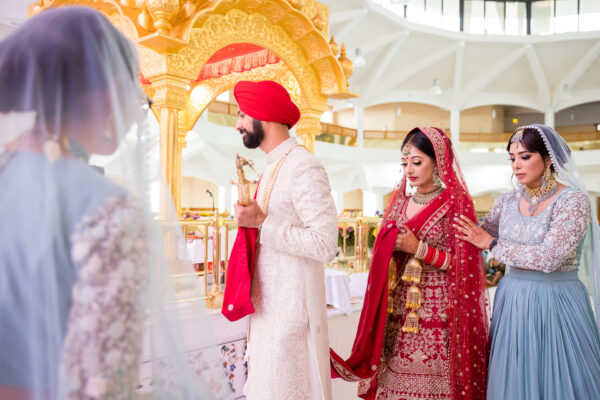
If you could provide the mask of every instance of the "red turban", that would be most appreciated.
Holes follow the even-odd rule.
[[[234,95],[242,112],[257,120],[264,121],[278,122],[287,125],[290,129],[297,123],[300,117],[300,111],[290,98],[289,94],[285,88],[279,84],[273,81],[249,82],[251,81],[239,81],[234,88]]]

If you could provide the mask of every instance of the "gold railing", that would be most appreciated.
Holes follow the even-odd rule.
[[[177,279],[196,278],[202,279],[203,294],[208,306],[212,308],[220,308],[222,304],[222,298],[226,274],[229,262],[229,256],[230,240],[229,235],[230,231],[237,229],[237,224],[234,220],[218,217],[210,217],[197,220],[186,220],[180,222],[186,245],[183,250],[186,261],[193,263],[195,272],[191,273],[177,274],[172,277]],[[200,240],[203,247],[203,256],[201,260],[191,260],[188,254],[188,240]],[[209,270],[212,265],[212,272]],[[212,258],[212,262],[208,261]],[[209,276],[211,280],[209,283]]]
[[[222,298],[230,254],[229,250],[234,239],[230,237],[230,232],[237,229],[237,225],[234,220],[218,217],[210,217],[197,220],[186,220],[179,223],[186,241],[179,258],[184,257],[187,266],[191,261],[195,272],[173,273],[172,277],[175,282],[175,287],[177,302],[184,302],[204,299],[210,308],[220,308],[222,304]],[[338,243],[339,247],[337,257],[327,267],[346,271],[350,273],[365,272],[369,270],[375,236],[379,230],[381,218],[360,216],[355,218],[338,218]],[[189,240],[200,240],[203,247],[203,257],[199,260],[192,260],[188,253],[188,244]],[[200,298],[196,295],[186,295],[185,289],[198,284],[199,279],[202,291]],[[197,293],[191,289],[190,293]]]
[[[338,223],[338,254],[334,260],[328,265],[329,268],[340,269],[344,270],[350,273],[365,272],[369,270],[372,254],[372,250],[375,237],[379,229],[382,219],[378,217],[365,217],[361,216],[354,218],[339,218]]]

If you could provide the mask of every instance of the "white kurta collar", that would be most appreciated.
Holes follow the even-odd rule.
[[[288,151],[297,145],[297,141],[295,137],[291,137],[280,144],[269,153],[267,155],[267,164],[275,163]]]

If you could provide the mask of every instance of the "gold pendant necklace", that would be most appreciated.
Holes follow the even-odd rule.
[[[438,187],[429,192],[422,193],[418,191],[414,193],[413,197],[412,197],[415,203],[422,205],[424,205],[428,204],[444,190],[443,187]]]
[[[541,187],[531,188],[525,185],[524,188],[523,196],[529,205],[528,208],[530,215],[534,215],[538,208],[540,203],[550,198],[557,192],[559,188],[556,180],[552,177],[550,169],[546,168],[543,175]]]

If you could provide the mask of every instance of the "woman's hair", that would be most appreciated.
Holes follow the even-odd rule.
[[[406,144],[410,143],[411,147],[413,145],[422,152],[424,153],[435,162],[435,153],[431,142],[424,133],[417,128],[416,128],[408,133],[403,142],[401,148],[403,148]]]

